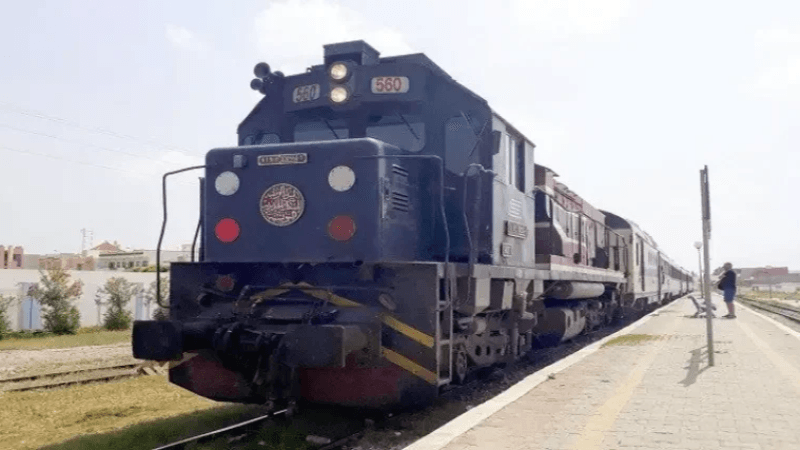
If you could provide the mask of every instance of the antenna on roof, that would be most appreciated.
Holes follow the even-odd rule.
[[[81,252],[81,256],[86,256],[87,250],[93,248],[93,230],[88,230],[84,228],[80,230],[82,235]]]

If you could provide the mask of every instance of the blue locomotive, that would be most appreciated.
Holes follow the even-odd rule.
[[[463,382],[473,370],[514,361],[538,345],[552,345],[604,325],[626,311],[644,311],[691,290],[690,275],[670,262],[643,231],[623,218],[598,210],[562,184],[552,170],[534,163],[534,144],[489,107],[486,101],[452,79],[424,54],[380,58],[377,51],[361,40],[324,46],[324,63],[288,77],[260,62],[251,86],[265,96],[238,127],[239,146],[208,151],[201,182],[200,261],[171,264],[170,316],[168,321],[136,321],[132,347],[136,358],[170,361],[169,381],[205,397],[236,403],[298,400],[380,408],[431,401],[444,385]]]

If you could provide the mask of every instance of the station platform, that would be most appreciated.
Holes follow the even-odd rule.
[[[684,297],[652,313],[636,323],[529,376],[498,396],[472,409],[409,446],[405,450],[528,449],[567,450],[678,449],[800,449],[800,333],[737,303],[737,319],[714,318],[713,323],[715,365],[709,368],[707,354],[706,319],[692,317],[696,310],[690,299]],[[727,313],[721,297],[713,295],[719,316]]]

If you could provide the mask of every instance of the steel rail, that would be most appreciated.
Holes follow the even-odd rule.
[[[4,378],[0,379],[0,383],[6,383],[30,381],[46,378],[52,378],[83,373],[107,370],[132,369],[139,367],[140,363],[131,363],[126,364],[80,369],[58,372],[52,372],[33,375],[8,378]]]
[[[235,432],[244,433],[246,434],[253,431],[250,428],[275,416],[287,413],[288,409],[273,411],[268,414],[251,419],[215,430],[158,447],[152,450],[175,450],[184,449],[188,444],[206,442]]]
[[[763,302],[745,297],[739,297],[740,300],[747,305],[765,311],[775,314],[798,323],[800,323],[800,311],[793,308]]]
[[[47,373],[34,375],[10,378],[0,379],[0,392],[18,392],[35,390],[40,389],[49,389],[65,387],[96,382],[104,382],[121,379],[132,378],[142,375],[136,369],[141,364],[122,364],[124,365],[108,366],[96,368],[80,369],[68,371]],[[97,376],[97,375],[70,380],[58,381],[58,378],[63,377],[109,371],[115,371],[115,373],[109,373]],[[44,381],[48,379],[53,379],[53,382],[38,384],[25,384],[30,382]]]

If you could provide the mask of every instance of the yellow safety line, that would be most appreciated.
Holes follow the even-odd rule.
[[[414,375],[419,377],[429,383],[435,385],[438,383],[437,376],[436,374],[428,370],[402,355],[394,351],[384,347],[381,347],[382,356],[391,362],[406,370]]]
[[[573,444],[571,448],[577,450],[594,450],[602,447],[605,433],[612,428],[618,417],[633,395],[635,390],[643,380],[648,370],[666,343],[663,341],[659,341],[652,345],[641,355],[626,379],[619,385],[611,396],[590,417],[581,434]],[[674,317],[666,326],[665,334],[670,335],[678,325]]]

